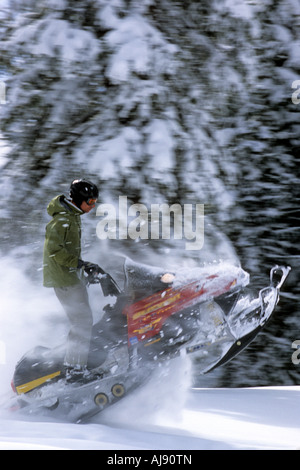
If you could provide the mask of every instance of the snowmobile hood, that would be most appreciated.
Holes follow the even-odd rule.
[[[48,204],[47,210],[48,214],[52,217],[60,213],[66,213],[66,211],[76,213],[80,215],[84,213],[63,195],[58,195],[50,201],[49,206]]]

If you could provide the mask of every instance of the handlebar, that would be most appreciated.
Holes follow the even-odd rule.
[[[90,273],[87,273],[86,279],[88,284],[100,284],[103,292],[103,296],[119,296],[122,292],[121,290],[110,274],[104,271],[100,266],[96,266],[96,267],[92,269]]]

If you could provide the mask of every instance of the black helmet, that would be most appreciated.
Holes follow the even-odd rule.
[[[70,196],[74,203],[79,207],[80,207],[83,201],[87,202],[91,199],[98,199],[99,191],[96,185],[89,181],[84,179],[76,179],[71,183],[70,190]]]

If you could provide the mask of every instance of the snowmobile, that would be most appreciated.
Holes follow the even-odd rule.
[[[180,355],[186,355],[195,358],[199,373],[204,374],[231,360],[254,339],[270,318],[279,299],[279,292],[289,272],[289,267],[272,267],[270,274],[270,285],[257,292],[249,286],[249,274],[240,267],[226,263],[215,263],[192,269],[180,269],[176,272],[167,272],[160,268],[140,264],[126,258],[124,265],[125,282],[123,291],[111,276],[100,269],[86,280],[90,283],[99,283],[105,296],[109,296],[113,303],[106,306],[101,320],[94,325],[87,367],[100,374],[97,379],[89,383],[66,383],[63,364],[65,351],[63,346],[52,349],[39,346],[23,356],[16,366],[12,382],[15,395],[13,408],[21,408],[32,414],[44,412],[75,422],[83,422],[127,395],[136,388],[147,382],[156,368]]]

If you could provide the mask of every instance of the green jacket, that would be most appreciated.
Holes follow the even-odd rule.
[[[64,287],[79,284],[80,282],[78,267],[78,261],[81,255],[81,221],[80,216],[84,213],[64,197],[64,195],[59,195],[50,202],[47,208],[48,213],[53,219],[47,224],[45,237],[43,263],[43,283],[45,287]]]

